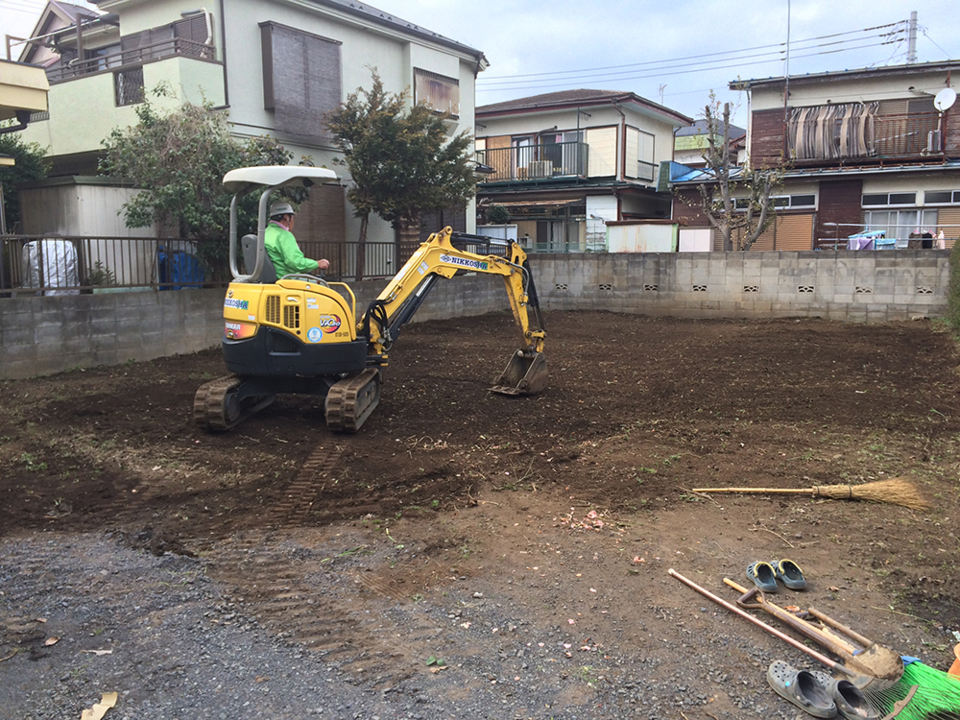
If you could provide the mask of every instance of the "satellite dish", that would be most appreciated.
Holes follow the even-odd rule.
[[[951,88],[945,88],[937,93],[934,100],[934,104],[937,110],[941,112],[941,113],[952,107],[956,100],[957,96],[956,91]]]

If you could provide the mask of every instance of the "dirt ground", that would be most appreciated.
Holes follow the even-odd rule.
[[[487,392],[516,342],[511,318],[501,314],[408,326],[392,351],[380,406],[357,436],[334,436],[324,427],[322,401],[287,396],[228,435],[205,435],[192,422],[192,397],[199,384],[223,374],[219,351],[0,384],[0,544],[47,533],[56,538],[103,533],[127,548],[196,559],[238,612],[376,686],[423,674],[436,692],[463,693],[502,676],[522,686],[525,667],[506,634],[541,633],[560,643],[552,657],[564,682],[555,701],[593,718],[600,687],[639,673],[623,659],[655,657],[662,677],[686,672],[679,656],[722,635],[777,652],[780,644],[666,575],[671,566],[731,602],[738,596],[721,582],[726,575],[743,584],[746,563],[789,556],[801,565],[811,585],[806,595],[780,593],[780,602],[816,606],[873,638],[946,670],[960,619],[960,381],[957,344],[937,324],[925,321],[865,326],[814,320],[696,321],[590,312],[554,312],[546,315],[549,386],[538,398],[508,398]],[[735,486],[795,488],[876,480],[907,477],[934,506],[924,513],[893,505],[783,495],[701,495],[691,488]],[[682,677],[708,707],[682,717],[740,717],[733,694],[705,677]],[[0,659],[41,644],[43,634],[16,634],[0,592]],[[750,667],[762,687],[764,666],[731,649],[727,669]],[[493,598],[506,626],[480,629],[483,603]],[[424,659],[442,655],[450,672],[431,675]],[[429,612],[448,619],[444,634],[426,630]],[[382,624],[363,622],[372,611]]]

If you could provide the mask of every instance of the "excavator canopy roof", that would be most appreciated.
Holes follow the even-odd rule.
[[[244,192],[250,190],[255,186],[285,186],[296,185],[308,187],[315,184],[337,179],[336,173],[330,169],[305,166],[259,166],[253,167],[239,168],[228,172],[223,179],[223,183],[228,192],[233,193]]]

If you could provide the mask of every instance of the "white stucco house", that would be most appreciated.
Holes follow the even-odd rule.
[[[35,113],[22,138],[48,147],[54,176],[95,176],[102,141],[113,128],[136,124],[135,107],[162,82],[175,89],[177,97],[156,100],[158,105],[177,106],[181,101],[208,102],[227,110],[234,135],[241,138],[270,134],[284,144],[298,158],[309,155],[317,165],[332,167],[336,153],[322,117],[359,87],[370,87],[371,67],[376,69],[388,91],[397,92],[409,87],[414,101],[424,101],[451,115],[450,133],[474,129],[475,78],[488,64],[482,52],[354,0],[211,0],[205,4],[189,0],[95,0],[99,14],[56,0],[50,0],[40,17],[29,42],[14,43],[20,61],[45,66],[50,85],[48,113]],[[312,194],[307,217],[324,215],[327,239],[355,240],[359,229],[340,187],[326,187]],[[394,230],[386,223],[371,217],[370,241],[393,242]],[[468,230],[473,230],[473,205],[464,213]]]

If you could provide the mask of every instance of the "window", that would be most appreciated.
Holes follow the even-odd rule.
[[[917,192],[910,193],[900,193],[864,194],[862,197],[862,207],[876,206],[916,205]]]
[[[946,190],[948,191],[926,191],[924,194],[924,201],[926,205],[939,204],[960,204],[960,190],[954,191]]]
[[[935,235],[938,219],[938,211],[934,209],[911,209],[907,210],[868,210],[864,212],[864,222],[866,231],[884,231],[886,238],[894,238],[898,240],[906,240],[913,234],[928,232]]]
[[[89,60],[96,60],[96,64],[90,71],[97,71],[119,66],[121,58],[120,52],[121,48],[120,43],[85,51],[86,58]]]
[[[772,198],[774,207],[778,209],[787,209],[816,208],[816,196],[813,194],[799,194],[801,195],[775,196]],[[738,198],[734,200],[736,210],[746,210],[749,205],[749,200],[745,198]]]
[[[341,101],[341,42],[301,31],[271,22],[260,24],[265,109],[275,112],[275,130],[286,134],[292,139],[310,143],[332,143],[332,137],[323,120],[324,115],[336,109]]]
[[[437,112],[449,115],[453,118],[459,118],[460,101],[459,80],[417,68],[414,69],[414,103],[424,103]]]
[[[114,73],[115,95],[115,103],[117,107],[141,103],[144,101],[144,81],[143,70],[142,66]]]

